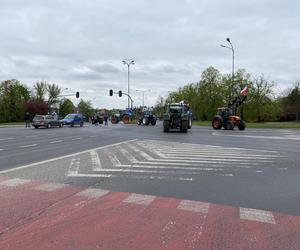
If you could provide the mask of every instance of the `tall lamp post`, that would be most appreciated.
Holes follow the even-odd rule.
[[[234,48],[231,42],[230,38],[227,38],[226,40],[230,45],[230,47],[225,45],[220,45],[220,46],[231,50],[232,52],[232,86],[231,90],[233,88],[234,84],[234,61],[235,57]],[[231,94],[230,95],[231,97]]]
[[[143,97],[142,101],[143,99],[142,106],[144,107],[145,106],[144,102],[145,96],[145,92],[152,91],[150,89],[144,90],[135,89],[137,90],[135,91],[142,92]]]
[[[130,108],[130,97],[129,99],[130,93],[130,65],[134,65],[134,60],[123,60],[123,64],[126,65],[127,65],[128,69],[128,108]]]

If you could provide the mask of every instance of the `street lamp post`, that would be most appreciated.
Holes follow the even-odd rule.
[[[230,47],[225,45],[220,45],[220,46],[231,50],[232,52],[232,88],[234,85],[234,74],[235,68],[234,70],[235,64],[234,66],[235,55],[234,48],[231,42],[230,38],[227,38],[226,40],[230,45]]]
[[[129,99],[130,93],[130,65],[134,65],[134,60],[123,60],[123,64],[126,65],[127,65],[128,69],[128,108],[130,108],[130,97]]]
[[[136,91],[141,92],[142,92],[143,97],[142,101],[143,100],[142,104],[144,104],[142,106],[144,107],[145,106],[144,101],[145,97],[144,99],[145,95],[145,92],[150,91],[152,91],[150,89],[144,90],[140,90],[136,89]]]

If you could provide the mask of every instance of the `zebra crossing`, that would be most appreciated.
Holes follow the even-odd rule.
[[[281,156],[276,151],[260,150],[240,148],[231,148],[227,147],[196,144],[173,142],[164,142],[156,140],[135,140],[124,143],[121,143],[97,150],[93,150],[80,155],[74,156],[70,161],[69,169],[67,175],[70,177],[95,177],[118,178],[123,177],[137,179],[150,179],[192,181],[200,176],[209,175],[232,177],[243,171],[251,171],[254,173],[263,173],[265,169]]]

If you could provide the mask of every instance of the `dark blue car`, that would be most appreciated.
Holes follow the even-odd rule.
[[[82,127],[84,123],[84,118],[82,114],[69,114],[63,119],[62,120],[62,124],[65,125],[70,125],[72,128],[74,125],[78,125]]]

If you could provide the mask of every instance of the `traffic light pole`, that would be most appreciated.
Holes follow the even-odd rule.
[[[131,96],[126,93],[122,92],[122,95],[124,95],[128,97],[129,98],[127,99],[131,101],[131,110],[133,107],[133,103],[134,101],[131,97]],[[119,92],[113,92],[114,94],[118,94],[119,96]],[[129,105],[128,106],[129,108]]]

